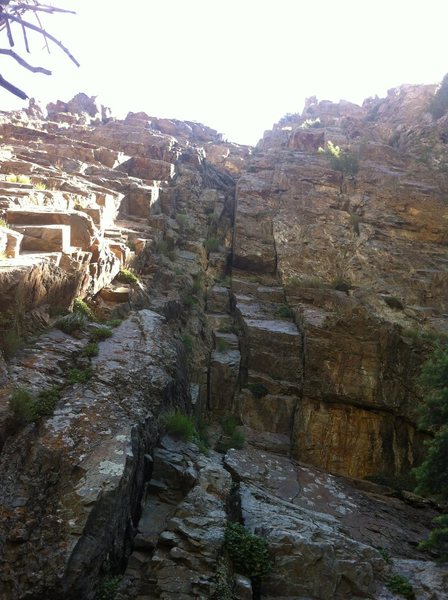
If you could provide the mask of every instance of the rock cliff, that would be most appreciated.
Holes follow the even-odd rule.
[[[439,507],[412,494],[411,469],[422,460],[427,433],[417,430],[416,417],[420,397],[415,378],[426,356],[448,333],[448,226],[445,117],[435,121],[427,111],[435,86],[404,86],[362,105],[308,101],[302,114],[286,116],[253,148],[231,144],[205,125],[131,113],[122,121],[85,94],[47,106],[47,115],[33,101],[25,112],[0,113],[0,512],[0,586],[2,599],[98,599],[115,580],[116,598],[278,598],[293,599],[396,598],[385,585],[393,572],[409,577],[419,600],[442,600],[448,587],[447,569],[436,569],[416,546],[427,534]],[[238,520],[268,540],[274,568],[260,583],[232,567],[224,542],[227,521]],[[164,435],[166,415],[177,408],[207,423],[212,448],[206,456],[194,445]],[[242,450],[233,449],[224,425],[231,416],[248,441]]]

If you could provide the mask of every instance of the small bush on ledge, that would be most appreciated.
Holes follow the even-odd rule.
[[[116,277],[117,281],[128,284],[133,285],[138,284],[140,280],[139,279],[136,275],[129,270],[125,268],[121,269]]]
[[[407,578],[399,574],[392,574],[388,579],[386,583],[387,588],[392,592],[401,596],[409,600],[415,600],[415,594],[413,588],[411,584]]]
[[[186,441],[192,441],[196,431],[193,418],[177,410],[169,413],[165,418],[164,422],[166,429],[169,433]]]
[[[92,329],[90,333],[90,337],[92,342],[97,342],[102,341],[112,336],[113,333],[110,327],[106,326],[100,326],[93,329]]]
[[[205,247],[208,252],[215,252],[219,251],[220,247],[220,243],[218,238],[214,237],[211,237],[205,240]]]
[[[58,386],[54,386],[42,391],[35,397],[30,390],[21,386],[14,389],[11,396],[10,405],[17,420],[21,423],[26,423],[37,422],[42,416],[49,416],[53,414],[55,406],[60,397],[61,391]]]
[[[86,326],[87,320],[84,314],[77,312],[62,317],[55,322],[55,327],[66,333],[71,335],[77,331],[83,330]]]
[[[225,534],[225,547],[231,558],[237,571],[251,578],[259,578],[267,574],[271,568],[271,563],[269,557],[269,548],[266,540],[252,533],[239,523],[229,522],[226,527]]]
[[[87,320],[92,321],[96,320],[94,313],[84,300],[78,298],[74,300],[73,309],[73,313],[83,315]]]
[[[66,381],[68,385],[79,383],[85,383],[92,378],[93,374],[93,370],[91,368],[87,368],[83,370],[77,368],[73,368],[68,370]]]

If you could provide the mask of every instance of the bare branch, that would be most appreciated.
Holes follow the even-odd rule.
[[[30,51],[27,34],[26,29],[22,24],[22,32],[24,40],[26,52],[29,53],[30,53]]]
[[[40,17],[38,13],[36,13],[35,16],[39,26],[40,27],[43,29],[44,29]],[[47,38],[44,37],[45,45],[46,49],[49,55],[51,53]],[[22,26],[23,28],[23,25]]]
[[[43,29],[29,22],[24,20],[19,17],[4,13],[1,13],[0,17],[8,21],[10,20],[18,23],[30,29],[39,33],[50,40],[60,48],[72,61],[76,66],[80,66],[79,62],[75,59],[68,49],[59,41],[53,36]]]
[[[52,73],[51,71],[42,67],[34,67],[28,63],[12,50],[6,49],[0,49],[0,54],[8,55],[13,58],[22,66],[32,72],[37,73],[41,73],[47,75],[51,75]]]
[[[6,19],[5,24],[7,32],[8,40],[11,47],[15,46],[14,45],[14,42],[10,26],[9,22]]]
[[[28,99],[28,95],[24,92],[9,82],[7,81],[0,75],[0,87],[4,88],[13,94],[24,100]]]
[[[27,10],[43,12],[51,14],[52,13],[57,13],[76,14],[76,12],[68,9],[64,9],[56,7],[45,5],[37,5],[33,6],[28,4],[19,3],[19,4],[10,5],[9,8],[16,10],[24,10],[29,11]]]

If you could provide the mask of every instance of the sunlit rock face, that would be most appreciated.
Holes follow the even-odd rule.
[[[416,331],[426,331],[429,337],[447,329],[446,309],[448,304],[446,175],[421,156],[423,150],[415,141],[418,129],[425,143],[438,132],[426,110],[433,86],[406,86],[389,92],[387,99],[367,101],[362,108],[348,103],[335,104],[310,100],[303,114],[289,116],[264,135],[237,187],[234,252],[234,265],[243,270],[279,278],[302,336],[303,384],[296,396],[292,430],[292,450],[295,457],[337,473],[360,477],[379,473],[390,475],[407,471],[422,454],[422,438],[415,428],[415,410],[418,397],[413,381],[424,354],[424,346]],[[357,157],[358,165],[350,171],[341,172],[318,147],[325,149],[328,141]],[[270,417],[262,415],[265,402],[251,403],[249,422],[261,424]],[[407,131],[414,136],[403,151]],[[297,380],[298,368],[287,378]]]

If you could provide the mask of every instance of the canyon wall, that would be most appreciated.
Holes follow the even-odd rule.
[[[447,571],[435,572],[416,546],[428,531],[437,507],[409,492],[411,469],[421,461],[427,434],[416,429],[417,408],[422,399],[415,379],[423,361],[448,332],[448,226],[445,118],[434,121],[426,110],[435,86],[404,86],[362,105],[308,101],[302,114],[285,116],[254,148],[228,143],[215,131],[197,123],[155,118],[135,112],[120,121],[84,94],[48,106],[47,116],[32,101],[29,110],[0,114],[0,351],[0,512],[0,580],[4,599],[96,598],[100,583],[112,574],[124,573],[117,598],[220,598],[223,581],[242,599],[258,593],[255,583],[228,568],[223,550],[225,523],[235,518],[270,540],[276,568],[264,581],[262,598],[392,598],[383,584],[391,567],[377,548],[390,551],[426,599],[442,599]],[[177,408],[207,422],[212,449],[203,457],[195,445],[164,437],[166,415]],[[243,450],[231,450],[222,423],[234,416],[248,442]],[[37,401],[38,418],[19,417],[14,398],[25,391]],[[78,317],[84,299],[94,315]]]

